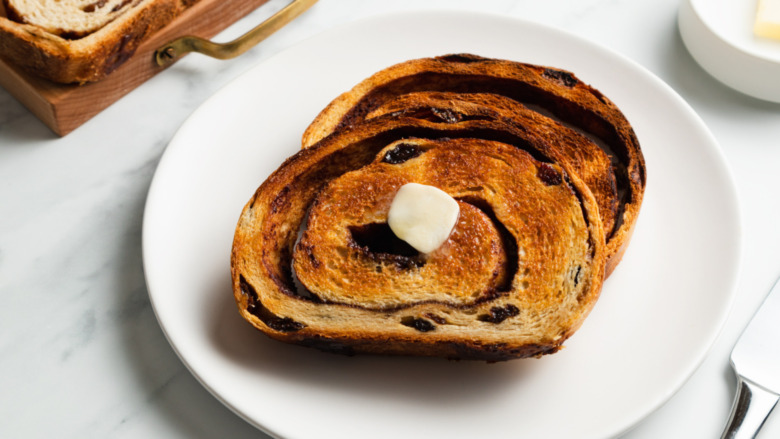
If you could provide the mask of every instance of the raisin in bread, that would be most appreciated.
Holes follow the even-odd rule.
[[[419,355],[494,361],[553,353],[579,328],[597,300],[604,275],[606,247],[595,197],[577,175],[568,173],[565,167],[529,148],[471,136],[443,137],[429,120],[379,117],[333,134],[286,160],[259,188],[243,210],[235,232],[231,262],[234,295],[242,316],[259,330],[278,340],[335,352]],[[411,181],[438,187],[457,200],[462,212],[447,242],[426,256],[397,244],[387,228],[387,209],[398,187]]]
[[[312,146],[333,132],[359,123],[386,105],[402,96],[417,92],[484,93],[499,95],[518,102],[535,111],[552,116],[563,126],[575,129],[582,135],[594,138],[610,159],[616,187],[617,202],[613,212],[608,197],[601,197],[601,204],[607,227],[607,274],[611,273],[620,261],[628,245],[641,206],[646,180],[644,159],[638,141],[630,124],[619,108],[600,92],[579,80],[574,74],[562,70],[510,61],[484,58],[467,54],[457,54],[409,61],[392,66],[373,75],[332,101],[316,118],[303,134],[303,147]],[[571,164],[582,163],[576,154],[566,160]],[[531,128],[540,132],[551,127],[546,121],[543,127]],[[527,127],[538,122],[531,120],[520,124]],[[579,172],[590,168],[590,163],[583,163]],[[561,139],[562,134],[551,134],[550,138]],[[603,171],[593,169],[593,176]],[[393,111],[401,111],[396,105]],[[569,153],[577,148],[568,148]]]
[[[30,73],[60,83],[82,83],[100,80],[131,57],[141,42],[170,22],[198,0],[2,0],[6,16],[0,15],[0,57]]]

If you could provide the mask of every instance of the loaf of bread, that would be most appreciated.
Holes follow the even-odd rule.
[[[404,117],[378,117],[339,131],[291,157],[262,184],[243,210],[235,234],[231,263],[234,292],[242,317],[272,338],[334,352],[418,355],[496,361],[555,353],[583,322],[597,300],[604,275],[606,245],[595,198],[578,176],[568,173],[562,165],[521,142],[514,144],[467,135],[487,128],[474,125],[439,131],[436,122]],[[434,186],[458,200],[461,214],[448,240],[435,251],[424,255],[404,245],[387,229],[387,211],[397,189],[409,181]]]
[[[0,57],[31,74],[60,83],[82,83],[100,80],[113,71],[133,55],[141,42],[170,22],[198,0],[60,0],[56,1],[34,0],[1,0],[3,8],[0,14]]]
[[[311,146],[335,131],[357,124],[367,118],[386,113],[420,112],[445,122],[472,118],[503,119],[540,139],[539,144],[546,139],[553,157],[572,166],[597,196],[607,239],[607,276],[615,269],[627,247],[642,203],[646,179],[644,158],[632,127],[619,108],[600,92],[579,80],[573,73],[557,69],[503,60],[490,59],[468,54],[459,54],[407,61],[387,68],[373,75],[332,101],[314,120],[303,135],[303,147]],[[447,94],[431,96],[431,92]],[[603,152],[596,151],[594,144]]]

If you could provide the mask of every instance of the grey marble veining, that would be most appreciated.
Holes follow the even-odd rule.
[[[556,26],[610,48],[638,62],[670,84],[701,115],[721,143],[738,182],[746,228],[745,254],[739,301],[711,354],[690,381],[666,404],[625,437],[629,438],[717,437],[730,405],[733,383],[727,363],[728,353],[741,329],[780,270],[780,228],[775,224],[780,210],[780,181],[775,177],[780,158],[780,105],[763,103],[729,90],[701,70],[686,52],[676,31],[677,0],[560,0],[544,2],[526,0],[448,1],[321,0],[313,9],[240,58],[224,63],[193,54],[148,82],[63,139],[58,138],[5,91],[0,89],[0,378],[0,438],[122,438],[163,437],[168,438],[267,437],[228,410],[193,378],[168,344],[149,303],[142,267],[141,240],[143,210],[149,185],[166,146],[184,120],[207,98],[252,66],[298,42],[341,24],[376,14],[420,9],[453,8],[503,14]],[[287,2],[273,0],[217,38],[231,39],[282,7]],[[780,421],[776,415],[767,425],[765,438],[780,435]]]

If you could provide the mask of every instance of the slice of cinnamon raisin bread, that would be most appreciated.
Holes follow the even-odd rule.
[[[263,183],[245,207],[236,229],[231,262],[234,295],[242,316],[254,326],[274,339],[336,352],[417,355],[494,361],[554,353],[580,326],[598,298],[605,268],[605,242],[595,198],[581,179],[536,151],[497,141],[471,137],[449,138],[438,133],[428,120],[379,118],[341,130],[289,158]],[[392,244],[393,236],[387,229],[388,208],[399,186],[412,182],[438,187],[459,202],[461,214],[449,238],[441,247],[426,255]],[[429,133],[428,139],[414,135]]]
[[[68,39],[78,39],[96,31],[120,16],[131,11],[135,5],[133,0],[60,0],[56,1],[38,0],[4,0],[8,17],[16,22],[33,25],[52,34],[61,36]]]

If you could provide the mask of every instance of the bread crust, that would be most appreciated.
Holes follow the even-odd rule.
[[[438,57],[413,60],[398,64],[378,72],[335,99],[320,113],[305,131],[302,140],[303,147],[310,147],[334,131],[359,123],[373,111],[390,101],[406,94],[417,92],[490,93],[501,95],[524,104],[540,106],[560,120],[601,140],[613,164],[617,191],[618,203],[613,227],[607,231],[607,276],[615,269],[627,248],[642,202],[646,180],[645,164],[639,143],[630,124],[618,107],[599,91],[582,82],[571,72],[542,66],[485,58],[469,54],[455,54]]]
[[[495,361],[543,355],[557,351],[582,323],[598,297],[604,276],[605,244],[596,201],[584,182],[555,162],[541,162],[525,151],[502,142],[470,138],[417,138],[406,127],[431,127],[431,122],[400,118],[378,118],[344,129],[288,159],[260,187],[244,209],[236,229],[231,260],[234,295],[242,317],[273,339],[346,354],[363,353],[439,356],[449,358]],[[316,285],[328,276],[344,279],[338,268],[327,269],[304,282],[314,291],[298,291],[290,268],[295,260],[326,268],[340,261],[306,246],[327,247],[328,241],[296,239],[313,204],[337,217],[355,215],[354,221],[382,221],[382,209],[356,207],[375,198],[372,194],[347,200],[342,208],[332,203],[333,194],[349,186],[341,178],[364,180],[366,189],[394,179],[393,175],[438,185],[471,204],[492,211],[517,244],[503,244],[504,251],[515,259],[508,285],[486,290],[474,300],[462,300],[445,295],[399,304],[387,290],[366,292],[376,299],[371,306],[361,306],[344,299],[319,297]],[[384,158],[401,144],[411,144],[424,150],[419,156],[391,165]],[[370,288],[366,272],[347,278],[355,288]],[[371,257],[357,249],[348,250],[343,259]],[[404,275],[404,267],[396,273],[388,269],[387,276]],[[420,285],[435,291],[435,285]]]
[[[42,77],[58,83],[82,83],[98,81],[112,72],[132,56],[141,42],[170,22],[194,2],[177,0],[141,0],[133,3],[130,9],[96,31],[78,39],[67,39],[49,32],[37,26],[22,23],[0,16],[0,57],[32,75]]]

